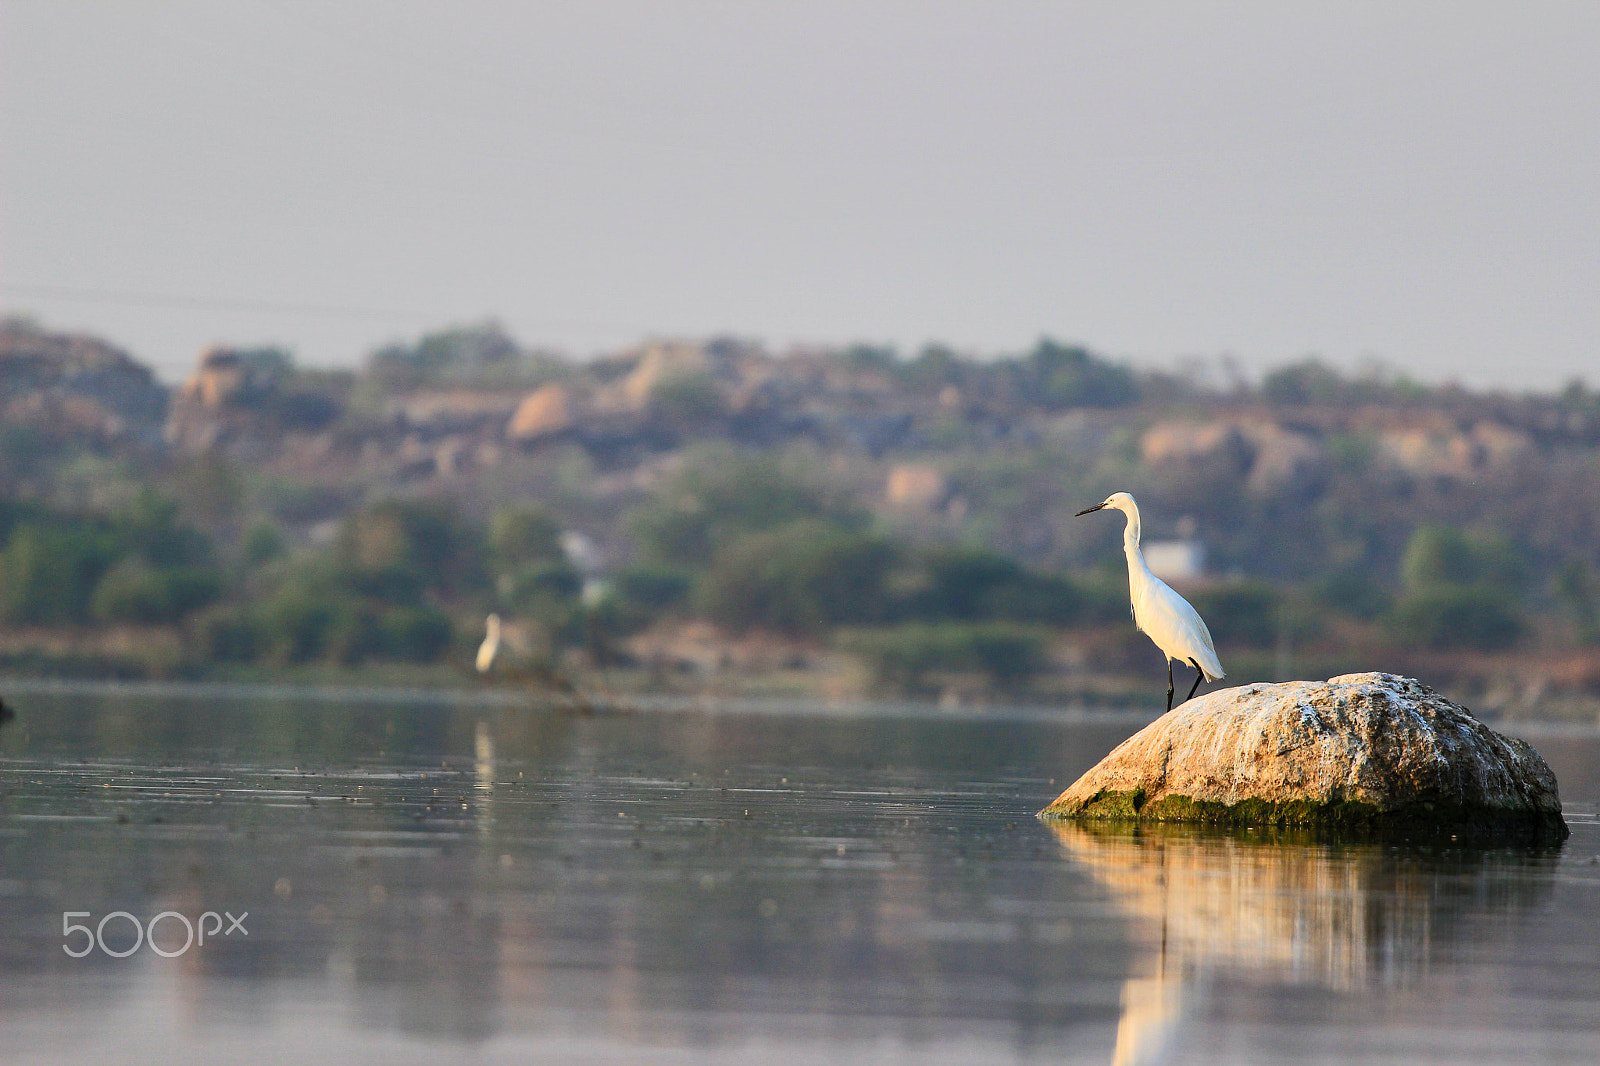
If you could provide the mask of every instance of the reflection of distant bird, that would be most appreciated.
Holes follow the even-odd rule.
[[[486,636],[479,649],[476,658],[476,669],[481,674],[487,672],[493,664],[499,649],[501,620],[498,614],[491,613],[486,620]]]
[[[1175,660],[1193,665],[1198,674],[1186,700],[1192,698],[1202,679],[1215,680],[1225,676],[1206,625],[1192,606],[1151,571],[1140,551],[1140,514],[1134,498],[1126,492],[1115,492],[1102,503],[1077,513],[1082,515],[1106,508],[1119,509],[1125,514],[1124,549],[1128,565],[1131,608],[1138,629],[1146,633],[1166,656],[1168,672],[1167,711],[1171,711],[1174,691],[1171,663]]]

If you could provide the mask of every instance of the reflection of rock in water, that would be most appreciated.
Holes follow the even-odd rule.
[[[1461,926],[1478,927],[1469,938],[1476,944],[1510,935],[1504,917],[1526,914],[1551,897],[1556,849],[1401,850],[1374,846],[1320,846],[1295,833],[1209,834],[1190,828],[1150,826],[1132,832],[1051,822],[1049,826],[1069,853],[1118,894],[1133,916],[1150,922],[1152,940],[1159,937],[1154,976],[1126,982],[1114,1063],[1166,1062],[1178,1029],[1210,973],[1347,990],[1421,985],[1438,954],[1463,938]]]
[[[1289,834],[1209,835],[1148,827],[1133,835],[1051,824],[1059,841],[1103,882],[1118,892],[1132,913],[1162,924],[1167,964],[1270,972],[1275,979],[1343,988],[1408,985],[1426,972],[1435,944],[1456,925],[1505,911],[1524,912],[1548,899],[1552,888],[1556,851],[1462,849],[1425,852],[1377,847],[1314,846]]]

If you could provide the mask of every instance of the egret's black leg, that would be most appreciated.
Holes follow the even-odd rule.
[[[1197,671],[1197,676],[1185,701],[1186,702],[1193,697],[1204,677],[1204,672],[1192,657],[1189,661]]]
[[[1171,710],[1173,705],[1174,685],[1172,669],[1172,661],[1169,657],[1167,661],[1168,678],[1167,701],[1167,712]]]

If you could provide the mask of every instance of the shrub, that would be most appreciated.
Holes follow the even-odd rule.
[[[1031,352],[1019,365],[1028,398],[1048,408],[1122,406],[1138,401],[1139,391],[1137,380],[1129,367],[1100,360],[1081,347],[1064,345],[1043,337]]]
[[[1188,597],[1205,622],[1215,642],[1262,647],[1271,645],[1276,638],[1281,607],[1278,593],[1269,586],[1258,582],[1243,582],[1214,588],[1196,590]]]
[[[688,572],[668,567],[639,566],[620,571],[613,576],[612,584],[616,597],[647,612],[657,613],[678,607],[686,601],[691,587],[691,576]]]
[[[97,584],[90,603],[91,614],[100,621],[163,624],[177,621],[193,611],[214,601],[221,595],[222,584],[219,576],[212,571],[194,566],[181,566],[161,570],[138,556],[122,559]]]
[[[375,505],[349,519],[342,528],[338,552],[346,572],[356,580],[370,580],[382,593],[370,593],[397,602],[413,602],[411,574],[423,587],[449,596],[484,586],[482,533],[468,528],[449,507],[431,502],[390,500]]]
[[[1512,599],[1500,590],[1484,587],[1441,586],[1405,595],[1396,606],[1391,617],[1391,626],[1397,638],[1406,644],[1438,649],[1465,648],[1482,651],[1504,650],[1516,642],[1524,629]]]
[[[17,524],[0,558],[0,610],[9,621],[44,625],[80,623],[87,620],[92,593],[115,557],[113,545],[105,534],[87,525],[56,525],[26,522]]]
[[[984,674],[995,687],[1011,692],[1025,687],[1044,665],[1044,634],[1037,628],[1002,622],[977,623],[911,623],[883,629],[854,629],[841,631],[835,641],[842,650],[861,656],[870,667],[876,686],[893,691],[915,693],[926,691],[928,674],[973,671]]]
[[[256,659],[264,649],[263,635],[256,621],[248,614],[232,610],[222,610],[210,613],[202,617],[197,628],[198,647],[203,657],[216,661],[247,662]]]
[[[705,611],[714,622],[736,631],[762,628],[797,635],[815,635],[836,624],[876,621],[886,617],[890,603],[885,582],[898,553],[895,545],[874,536],[846,531],[820,522],[801,522],[779,530],[748,536],[721,552],[705,579],[703,594]]]
[[[858,529],[866,525],[867,515],[842,495],[817,484],[788,475],[774,459],[717,451],[691,467],[665,487],[657,499],[629,515],[628,526],[649,560],[670,565],[700,567],[709,563],[721,548],[751,533],[781,528],[806,520],[824,521],[841,528]]]
[[[501,598],[507,605],[524,612],[549,619],[552,614],[572,604],[582,592],[583,580],[579,572],[564,560],[547,560],[522,566],[511,573],[501,575],[497,589]]]
[[[1472,535],[1453,527],[1429,525],[1417,528],[1409,539],[1401,564],[1401,580],[1406,589],[1414,591],[1442,585],[1476,585],[1504,588],[1511,588],[1522,578],[1524,568],[1520,558],[1508,540],[1502,536]]]
[[[385,657],[416,663],[436,662],[446,653],[454,637],[454,631],[450,619],[443,612],[427,607],[405,607],[389,610],[381,617],[381,650]]]
[[[518,505],[500,510],[490,519],[489,542],[499,568],[509,569],[541,561],[560,560],[564,558],[560,543],[561,528],[555,518],[543,507]]]
[[[306,662],[320,657],[325,653],[328,634],[333,624],[336,601],[298,589],[289,589],[281,592],[263,605],[257,618],[269,658],[280,663]]]
[[[280,557],[284,554],[284,545],[282,536],[270,522],[260,521],[251,526],[244,538],[243,553],[245,562],[252,566],[257,566]]]
[[[1390,610],[1393,600],[1388,591],[1363,573],[1347,571],[1330,575],[1311,585],[1310,593],[1317,603],[1355,618],[1369,621],[1378,618]]]

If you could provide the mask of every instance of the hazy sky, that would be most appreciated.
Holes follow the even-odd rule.
[[[636,3],[190,2],[0,3],[0,308],[103,334],[175,378],[207,343],[284,343],[305,363],[353,365],[379,342],[494,315],[521,339],[585,354],[655,335],[737,334],[769,343],[887,341],[909,351],[932,339],[984,354],[1024,348],[1043,332],[1149,366],[1227,354],[1253,369],[1315,352],[1343,366],[1375,357],[1423,378],[1544,388],[1581,373],[1600,385],[1600,4],[822,2]]]

